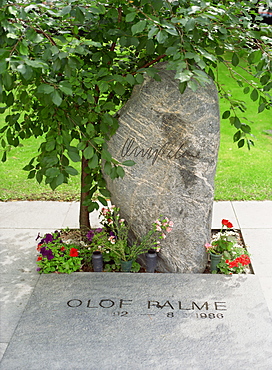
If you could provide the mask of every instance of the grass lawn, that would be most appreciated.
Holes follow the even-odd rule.
[[[23,170],[22,169],[34,155],[38,153],[38,147],[42,141],[41,137],[37,139],[33,137],[22,142],[23,146],[15,148],[12,148],[5,163],[0,162],[0,201],[15,200],[49,200],[66,201],[79,200],[80,196],[80,176],[71,176],[69,184],[63,184],[54,191],[52,191],[48,185],[43,184],[38,184],[35,179],[27,179],[28,172]],[[79,172],[80,169],[80,163],[73,163],[74,167],[76,167]],[[1,126],[1,119],[0,117],[0,128]]]
[[[227,75],[226,71],[222,68],[220,75],[226,87],[234,93],[236,98],[248,102],[248,108],[244,115],[250,119],[255,145],[250,151],[245,147],[238,149],[237,144],[233,142],[232,137],[236,129],[230,125],[228,120],[221,120],[221,141],[215,183],[215,200],[263,200],[272,199],[272,135],[268,135],[264,130],[272,130],[272,117],[271,110],[257,114],[257,105],[251,101],[248,95],[243,95]],[[70,184],[64,184],[57,188],[54,192],[47,186],[43,184],[39,185],[35,180],[27,179],[27,172],[22,169],[36,153],[41,139],[31,138],[22,142],[23,146],[12,149],[6,163],[0,162],[0,201],[17,200],[51,200],[66,201],[79,200],[80,192],[80,176],[71,177]],[[220,105],[221,112],[229,108],[228,103],[221,100]],[[3,114],[0,118],[0,128],[4,123]],[[76,163],[78,171],[80,168],[80,164]]]
[[[237,147],[237,143],[233,143],[232,136],[237,130],[229,124],[229,120],[225,120],[221,119],[221,139],[215,182],[215,200],[272,200],[272,135],[265,132],[272,129],[272,110],[266,110],[258,114],[258,105],[250,99],[249,95],[245,95],[239,91],[239,87],[234,84],[222,66],[220,77],[224,82],[226,89],[230,90],[236,98],[247,102],[247,109],[245,113],[241,112],[240,119],[244,116],[250,120],[251,132],[254,145],[249,151],[247,146],[240,148]],[[226,102],[220,99],[220,109],[223,113],[230,105]],[[248,120],[240,120],[247,124]]]

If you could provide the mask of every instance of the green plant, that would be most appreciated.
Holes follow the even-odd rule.
[[[106,205],[106,199],[109,195],[102,174],[102,166],[112,178],[125,176],[125,166],[134,164],[130,160],[119,164],[107,150],[107,141],[116,131],[118,123],[115,113],[128,99],[134,85],[142,83],[146,74],[155,79],[159,78],[154,67],[160,61],[168,61],[169,69],[175,70],[181,94],[188,87],[194,91],[201,85],[210,84],[210,77],[218,86],[219,93],[229,101],[231,107],[222,114],[237,130],[235,138],[239,147],[252,144],[249,125],[241,121],[239,114],[244,115],[246,104],[232,97],[217,80],[217,66],[223,63],[242,91],[258,104],[259,112],[270,108],[271,70],[271,42],[269,25],[255,23],[261,19],[251,6],[257,1],[194,1],[141,0],[59,1],[55,3],[18,3],[7,0],[0,0],[0,93],[1,113],[6,112],[5,125],[0,131],[3,152],[2,161],[6,160],[10,147],[18,147],[21,141],[32,136],[43,138],[38,154],[24,167],[30,179],[34,178],[40,183],[44,181],[53,189],[69,181],[70,177],[79,174],[73,163],[81,162],[81,175],[80,226],[89,228],[89,212],[98,209],[98,201]],[[238,67],[243,59],[245,63],[246,77],[239,75]],[[97,200],[93,199],[95,192],[100,192]]]
[[[102,208],[101,213],[102,219],[101,223],[104,227],[103,229],[99,229],[95,231],[91,231],[91,235],[89,235],[89,239],[91,242],[91,251],[100,250],[103,254],[104,261],[107,262],[106,269],[120,269],[120,261],[128,261],[133,260],[135,263],[133,267],[135,272],[141,267],[135,261],[140,254],[146,253],[150,249],[160,250],[159,243],[160,245],[160,240],[166,238],[166,234],[172,231],[173,222],[168,220],[168,218],[161,216],[152,224],[152,229],[140,240],[136,240],[131,246],[128,240],[129,228],[124,219],[120,218],[119,208],[114,206],[106,208]]]
[[[233,228],[233,224],[229,221],[224,218],[221,223],[221,228],[220,232],[215,235],[211,244],[206,242],[205,247],[207,252],[212,254],[219,255],[223,255],[220,261],[217,265],[218,271],[224,274],[243,273],[245,270],[245,266],[250,265],[250,259],[249,254],[246,248],[242,247],[237,244],[236,236],[235,232],[228,230]],[[216,274],[216,271],[211,272]]]
[[[230,251],[234,244],[232,240],[230,240],[229,235],[224,230],[233,228],[233,224],[229,221],[225,219],[223,219],[221,223],[221,229],[216,239],[210,244],[211,243],[207,243],[206,242],[205,247],[208,253],[217,254],[221,254],[225,252],[226,251]]]
[[[78,271],[81,267],[82,258],[79,257],[78,246],[70,244],[70,245],[63,243],[58,232],[53,233],[45,235],[38,244],[37,251],[38,249],[39,254],[37,258],[37,264],[38,266],[37,271],[40,273],[66,273],[70,274],[72,272]]]
[[[245,266],[249,265],[250,263],[250,259],[249,254],[245,248],[241,247],[233,247],[230,251],[225,251],[221,260],[217,266],[217,267],[222,274],[236,274],[243,273],[245,270]]]
[[[166,234],[172,231],[173,223],[166,217],[161,216],[152,224],[152,228],[141,240],[137,240],[130,246],[128,241],[129,227],[124,220],[120,218],[120,209],[114,206],[107,208],[102,208],[101,213],[103,217],[101,224],[108,230],[110,235],[108,239],[110,243],[109,249],[121,260],[126,261],[136,259],[140,254],[145,253],[150,249],[160,250],[159,243],[160,245],[160,240],[166,238]]]

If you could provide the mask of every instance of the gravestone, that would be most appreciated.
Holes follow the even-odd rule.
[[[111,193],[111,203],[121,208],[121,216],[126,219],[131,228],[131,239],[139,238],[149,231],[153,222],[162,214],[174,222],[174,229],[162,243],[157,270],[164,272],[196,273],[204,271],[207,261],[204,244],[210,240],[210,235],[214,188],[214,179],[219,143],[219,115],[217,90],[213,83],[198,88],[195,92],[187,88],[183,94],[179,92],[178,81],[174,79],[175,72],[166,69],[167,64],[161,63],[156,66],[161,77],[160,83],[147,76],[142,85],[134,88],[131,98],[119,112],[119,128],[108,144],[109,150],[117,161],[133,160],[137,163],[133,166],[125,168],[126,176],[122,179],[112,180],[105,174],[108,188]]]
[[[60,274],[41,275],[32,295],[0,364],[0,370],[47,370],[64,369],[105,370],[124,369],[141,370],[146,369],[227,370],[232,369],[246,370],[251,369],[272,370],[272,332],[271,319],[256,275],[250,275],[172,274],[85,273],[74,273],[70,275]]]

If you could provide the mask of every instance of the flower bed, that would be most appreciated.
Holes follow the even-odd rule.
[[[102,223],[103,227],[84,231],[67,229],[58,231],[41,237],[38,235],[38,244],[37,271],[40,273],[69,273],[77,271],[88,272],[94,271],[93,268],[92,258],[93,252],[101,252],[104,264],[103,271],[108,272],[112,271],[117,272],[121,270],[121,261],[132,261],[131,272],[146,272],[145,268],[136,262],[137,257],[152,250],[159,253],[160,247],[160,239],[164,239],[173,227],[173,223],[166,218],[161,216],[152,224],[152,228],[142,239],[131,246],[128,245],[128,228],[123,219],[120,219],[119,210],[113,206],[112,208],[102,209],[101,214],[103,218]],[[205,247],[210,256],[215,255],[219,255],[219,261],[212,273],[232,274],[239,273],[253,273],[248,252],[243,240],[240,230],[234,230],[232,224],[227,220],[222,220],[222,226],[221,230],[212,230],[211,237],[211,244],[206,242]],[[210,257],[204,273],[211,273]]]

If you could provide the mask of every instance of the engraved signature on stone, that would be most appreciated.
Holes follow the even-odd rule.
[[[181,143],[181,144],[177,149],[173,149],[173,146],[169,142],[164,144],[160,147],[156,149],[155,150],[152,146],[146,149],[140,148],[137,144],[135,147],[135,139],[133,138],[128,138],[123,146],[121,151],[121,155],[122,157],[133,156],[136,158],[139,156],[148,158],[149,159],[153,157],[152,164],[153,165],[157,160],[160,155],[161,159],[163,157],[171,159],[179,159],[182,157],[183,153],[181,150],[185,143]]]

